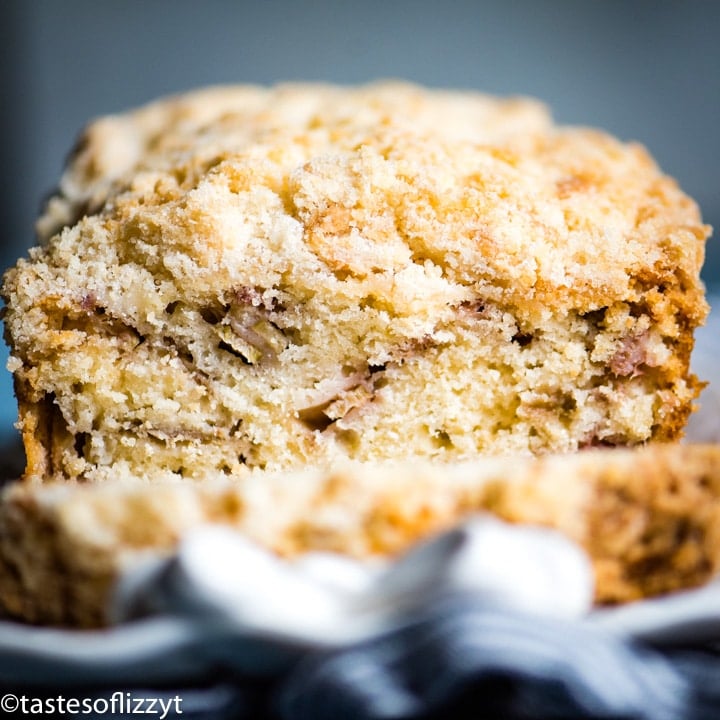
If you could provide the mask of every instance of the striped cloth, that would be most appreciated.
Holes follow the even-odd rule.
[[[452,720],[498,718],[505,720],[717,720],[720,716],[720,653],[709,648],[655,648],[622,638],[583,620],[572,621],[534,616],[489,605],[474,596],[458,594],[434,598],[399,627],[371,640],[330,652],[307,652],[290,668],[265,678],[249,677],[218,667],[204,684],[142,688],[55,687],[5,688],[0,677],[0,690],[40,697],[61,694],[66,698],[109,697],[119,689],[135,698],[182,698],[182,715],[168,713],[167,719],[198,720]],[[115,713],[116,720],[134,720],[138,715]],[[81,715],[90,720],[108,716]]]
[[[283,682],[276,710],[284,720],[358,720],[362,719],[495,717],[510,718],[577,718],[659,720],[715,720],[720,717],[720,655],[698,649],[657,650],[618,637],[584,622],[535,617],[488,606],[467,595],[440,598],[401,628],[382,638],[338,652],[305,658]]]

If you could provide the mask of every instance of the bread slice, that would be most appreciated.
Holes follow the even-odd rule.
[[[341,462],[425,459],[449,463],[482,455],[568,452],[594,445],[633,445],[679,438],[700,385],[688,369],[694,330],[708,312],[699,275],[708,230],[696,207],[638,145],[622,143],[596,130],[555,127],[539,102],[379,83],[363,87],[302,86],[216,88],[169,99],[91,124],[39,226],[43,242],[4,279],[5,320],[30,480],[191,479],[222,473],[234,478],[254,469],[275,471]]]
[[[90,627],[106,624],[109,596],[120,573],[148,557],[171,554],[184,533],[207,523],[233,527],[262,546],[288,558],[312,551],[330,551],[362,559],[395,556],[420,539],[447,528],[473,513],[488,512],[513,523],[530,523],[555,528],[585,548],[595,569],[597,603],[617,603],[698,585],[713,575],[720,567],[720,445],[659,444],[633,450],[603,449],[539,458],[491,458],[460,464],[351,464],[331,471],[319,469],[275,474],[259,473],[235,480],[219,477],[203,482],[111,482],[93,485],[16,483],[5,490],[0,505],[0,603],[8,614],[31,622]]]

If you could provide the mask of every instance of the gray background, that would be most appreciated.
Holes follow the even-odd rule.
[[[720,2],[713,0],[500,0],[486,1],[366,0],[362,2],[259,0],[252,2],[168,0],[6,0],[0,3],[0,78],[2,94],[0,164],[2,226],[0,266],[11,266],[33,241],[32,224],[41,200],[59,176],[64,156],[82,125],[91,117],[139,104],[156,96],[210,83],[279,81],[296,79],[358,82],[381,77],[404,78],[431,85],[475,88],[498,94],[532,94],[549,102],[559,122],[600,126],[625,139],[641,139],[660,162],[701,205],[706,221],[720,228]],[[0,439],[9,435],[15,412],[9,373],[0,371]],[[713,290],[720,288],[720,249],[711,239],[704,277]],[[3,346],[0,364],[8,357]]]

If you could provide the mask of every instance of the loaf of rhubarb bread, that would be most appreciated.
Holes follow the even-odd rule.
[[[599,446],[630,446],[679,438],[701,384],[688,370],[694,330],[708,312],[699,275],[707,232],[695,204],[659,169],[644,149],[594,130],[554,126],[543,106],[533,100],[492,98],[470,92],[430,90],[397,82],[349,88],[319,85],[213,88],[163,100],[125,114],[99,119],[87,128],[38,226],[42,243],[4,276],[5,324],[27,458],[26,478],[94,480],[122,477],[203,479],[221,473],[235,478],[255,468],[273,471],[340,462],[422,459],[447,462],[498,454],[533,455]]]

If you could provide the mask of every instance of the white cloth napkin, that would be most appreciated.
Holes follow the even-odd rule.
[[[328,554],[310,554],[297,562],[286,561],[262,549],[229,528],[204,527],[186,535],[172,558],[127,574],[118,587],[113,615],[117,622],[148,614],[181,614],[230,622],[236,631],[253,638],[266,637],[307,646],[339,646],[366,639],[391,628],[418,607],[441,595],[471,594],[487,602],[520,611],[558,618],[579,618],[591,608],[593,593],[592,569],[584,551],[558,533],[544,528],[511,526],[489,516],[479,516],[414,548],[406,555],[382,568]]]

